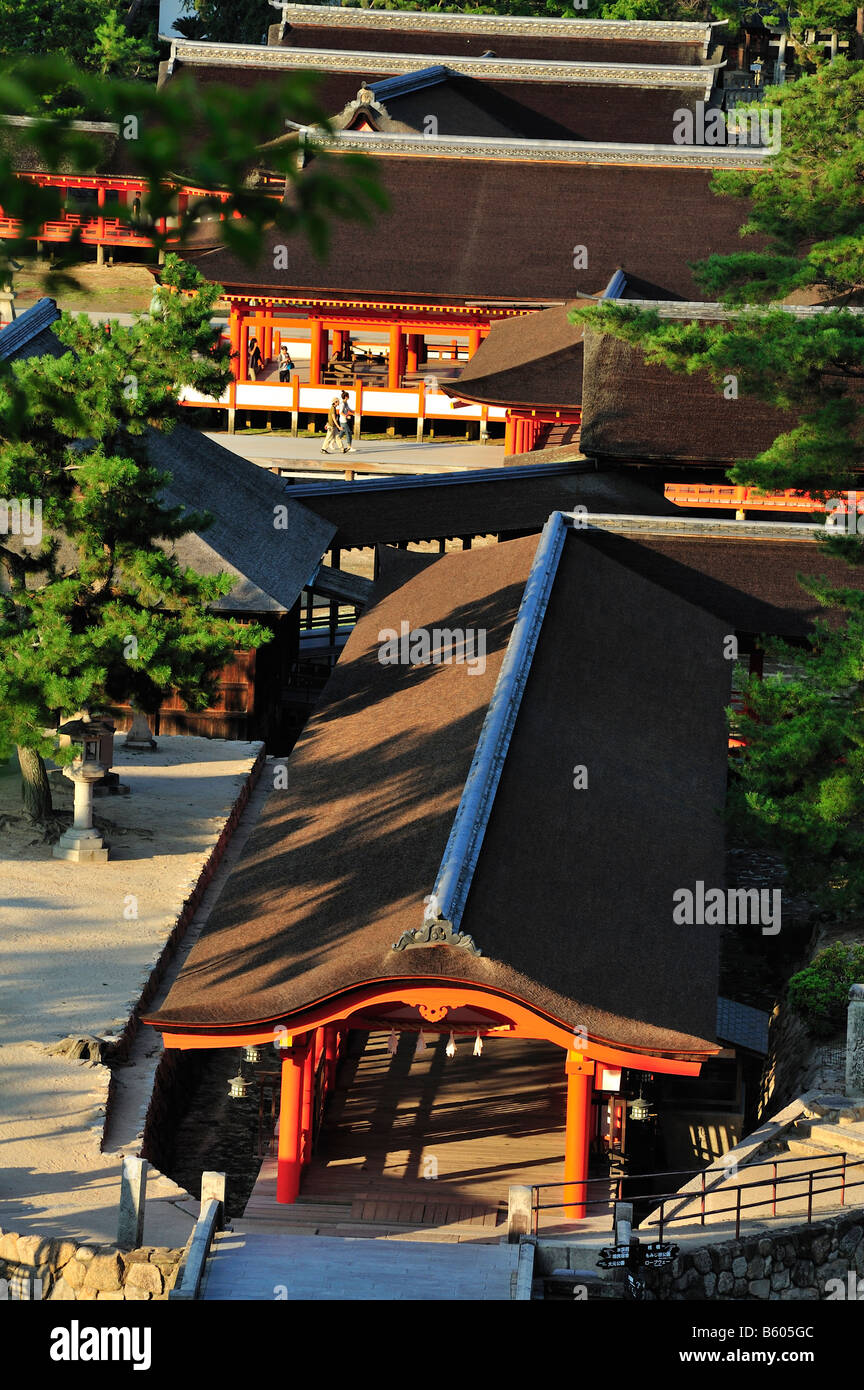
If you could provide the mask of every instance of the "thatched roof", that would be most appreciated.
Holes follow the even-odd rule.
[[[334,534],[335,527],[286,495],[284,484],[268,471],[216,443],[198,431],[180,424],[169,435],[153,430],[148,434],[148,457],[153,465],[172,476],[164,491],[165,502],[195,512],[209,512],[214,523],[202,533],[191,532],[173,545],[177,557],[200,573],[226,572],[237,577],[230,593],[215,606],[235,612],[289,611],[313,578]],[[285,507],[284,525],[276,526],[276,507]]]
[[[328,261],[322,265],[301,240],[293,245],[286,269],[274,248],[284,242],[284,233],[269,231],[261,259],[251,268],[221,246],[205,225],[183,257],[229,291],[293,295],[326,294],[327,298],[372,295],[383,301],[455,302],[504,300],[547,305],[601,292],[619,266],[657,286],[661,296],[692,298],[695,289],[688,263],[740,247],[738,228],[747,210],[736,201],[710,192],[711,170],[689,167],[481,159],[479,144],[471,158],[377,154],[380,176],[391,206],[368,227],[335,221]],[[588,248],[588,269],[574,268],[576,245]]]
[[[729,695],[730,664],[722,659],[723,623],[585,546],[583,531],[566,534],[503,769],[459,924],[483,954],[448,945],[393,950],[402,933],[420,927],[426,901],[451,850],[446,848],[530,571],[544,547],[531,538],[440,558],[394,587],[392,574],[349,640],[320,705],[291,755],[287,790],[274,793],[203,934],[161,1009],[147,1020],[163,1028],[214,1028],[281,1019],[354,984],[391,978],[462,980],[504,991],[572,1027],[620,1044],[681,1054],[711,1050],[716,1016],[717,943],[714,929],[676,927],[671,920],[672,891],[683,882],[723,883],[722,807],[726,770],[725,704]],[[471,676],[462,665],[390,666],[377,659],[382,630],[410,626],[485,629],[487,669]],[[572,763],[588,764],[590,791],[573,790]],[[517,698],[503,676],[495,699]]]
[[[573,308],[591,301],[575,300],[560,306],[493,323],[489,333],[454,383],[441,385],[446,394],[473,401],[502,406],[516,406],[572,408],[580,404],[582,392],[583,325],[570,323],[569,315]]]

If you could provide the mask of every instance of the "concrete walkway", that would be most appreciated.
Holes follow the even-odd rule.
[[[202,1294],[203,1300],[282,1301],[364,1300],[369,1301],[509,1301],[514,1295],[519,1252],[517,1245],[478,1246],[269,1234],[221,1234],[215,1241]]]
[[[233,434],[209,431],[207,437],[247,459],[269,466],[274,463],[289,469],[292,462],[336,463],[360,471],[365,464],[408,466],[419,474],[428,471],[455,471],[500,468],[504,462],[504,442],[482,444],[475,442],[431,441],[420,444],[403,439],[358,441],[354,454],[339,455],[321,456],[322,435],[296,437],[271,433],[251,434]]]

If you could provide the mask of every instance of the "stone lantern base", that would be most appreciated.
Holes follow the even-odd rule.
[[[73,826],[64,832],[54,846],[52,852],[54,857],[73,862],[108,862],[109,852],[98,832],[94,830],[77,829]]]

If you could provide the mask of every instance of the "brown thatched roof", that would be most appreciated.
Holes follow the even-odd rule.
[[[737,459],[755,457],[781,433],[794,427],[795,417],[751,398],[726,399],[704,371],[692,375],[672,372],[662,366],[646,362],[641,352],[620,340],[585,329],[581,447],[587,455],[603,459],[681,460],[727,465]]]
[[[454,383],[441,387],[447,394],[472,401],[503,406],[546,406],[573,408],[581,403],[582,386],[583,326],[570,324],[569,315],[573,308],[591,301],[575,300],[564,305],[493,323],[489,333]]]
[[[368,228],[337,220],[328,261],[322,265],[300,239],[293,245],[286,269],[273,248],[284,243],[284,233],[270,231],[261,260],[251,268],[214,241],[212,231],[203,226],[197,243],[183,253],[211,280],[237,292],[307,295],[311,292],[356,299],[358,294],[374,294],[377,299],[452,302],[471,300],[535,301],[545,305],[601,292],[619,266],[657,286],[661,298],[692,297],[696,291],[688,263],[740,247],[738,229],[747,211],[736,199],[719,197],[710,192],[710,169],[545,162],[378,154],[378,167],[391,206]],[[574,269],[576,245],[588,249],[588,269]]]
[[[538,543],[532,537],[438,560],[383,595],[356,627],[315,714],[291,755],[287,790],[273,793],[242,859],[163,1007],[148,1020],[163,1028],[224,1027],[280,1018],[363,981],[399,978],[468,980],[515,995],[553,1018],[619,1044],[679,1053],[710,1050],[715,1027],[717,947],[714,929],[676,927],[670,919],[673,889],[698,879],[723,883],[723,844],[718,812],[724,797],[729,663],[721,659],[724,624],[584,545],[585,532],[569,531],[461,924],[483,951],[479,957],[452,945],[393,951],[402,932],[420,927]],[[407,619],[413,627],[482,628],[487,632],[488,660],[484,673],[471,676],[463,665],[388,667],[377,660],[381,633]],[[590,791],[573,791],[572,763],[588,764]]]

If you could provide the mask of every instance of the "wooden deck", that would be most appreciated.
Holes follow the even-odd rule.
[[[315,1154],[303,1177],[299,1202],[291,1206],[276,1205],[276,1159],[266,1159],[238,1229],[260,1229],[259,1223],[323,1234],[408,1235],[422,1227],[443,1239],[498,1241],[504,1232],[508,1191],[510,1185],[560,1182],[563,1178],[565,1090],[562,1050],[547,1044],[507,1039],[485,1039],[481,1057],[472,1056],[472,1039],[460,1041],[454,1059],[445,1057],[445,1036],[415,1056],[415,1035],[401,1035],[396,1055],[387,1051],[387,1034],[352,1035],[354,1054],[343,1059]],[[606,1184],[598,1182],[595,1197],[606,1193]]]

